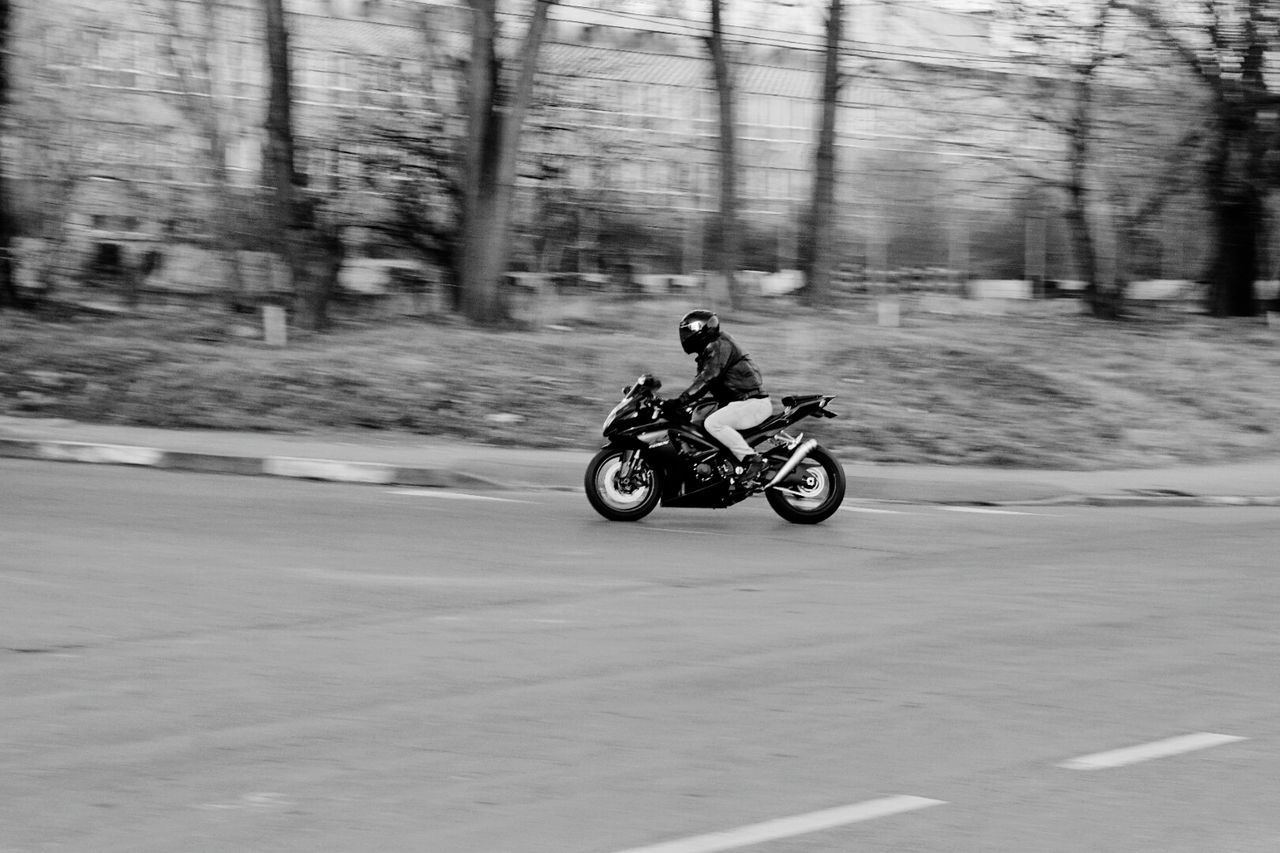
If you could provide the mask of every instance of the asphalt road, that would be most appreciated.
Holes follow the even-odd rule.
[[[0,460],[0,851],[427,851],[431,853],[634,853],[932,851],[1268,851],[1280,850],[1280,633],[1279,508],[1065,508],[989,511],[857,502],[817,528],[786,525],[762,503],[721,512],[660,510],[640,525],[599,520],[579,494],[429,491]]]

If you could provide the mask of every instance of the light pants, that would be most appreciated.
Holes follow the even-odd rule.
[[[718,409],[706,417],[703,423],[707,432],[724,445],[740,460],[755,452],[737,431],[759,425],[772,415],[772,402],[767,398],[754,398],[745,400],[732,402]]]

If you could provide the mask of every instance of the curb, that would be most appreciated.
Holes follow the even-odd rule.
[[[359,484],[452,488],[463,487],[503,491],[507,486],[487,478],[446,469],[402,467],[380,463],[366,463],[277,456],[261,457],[239,456],[180,451],[169,451],[145,447],[82,442],[0,438],[0,457],[48,461],[122,465],[180,471],[255,476],[268,476]]]
[[[286,456],[243,456],[184,451],[171,451],[148,447],[101,443],[0,437],[0,457],[49,461],[121,465],[187,472],[276,477],[355,484],[495,490],[525,489],[566,491],[573,488],[558,484],[506,483],[482,476],[446,468],[405,467],[381,463],[353,462]],[[1148,507],[1280,507],[1280,496],[1199,495],[1159,490],[1138,490],[1125,494],[1084,495],[1070,494],[1044,499],[985,500],[972,497],[943,500],[921,499],[921,503],[976,506],[1041,506]],[[876,502],[899,503],[903,500],[870,498]]]

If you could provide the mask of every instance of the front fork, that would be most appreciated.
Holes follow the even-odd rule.
[[[622,452],[621,463],[619,470],[619,477],[624,480],[630,477],[634,466],[635,461],[638,455],[638,451],[634,449],[627,449]]]
[[[633,479],[637,470],[643,471],[644,466],[638,464],[641,460],[641,450],[636,447],[623,450],[617,475],[618,485],[625,491],[633,491],[639,484]]]

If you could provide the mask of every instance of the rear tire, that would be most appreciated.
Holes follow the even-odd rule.
[[[661,492],[660,476],[640,454],[634,459],[630,476],[625,482],[619,477],[625,451],[609,447],[596,454],[587,467],[584,478],[584,489],[590,505],[604,518],[614,521],[637,521],[648,515],[659,503]]]
[[[821,447],[815,447],[800,464],[792,476],[803,475],[804,484],[781,486],[766,490],[765,495],[771,507],[781,518],[796,524],[815,524],[824,521],[837,511],[842,503],[846,488],[846,480],[843,468],[837,459]]]

